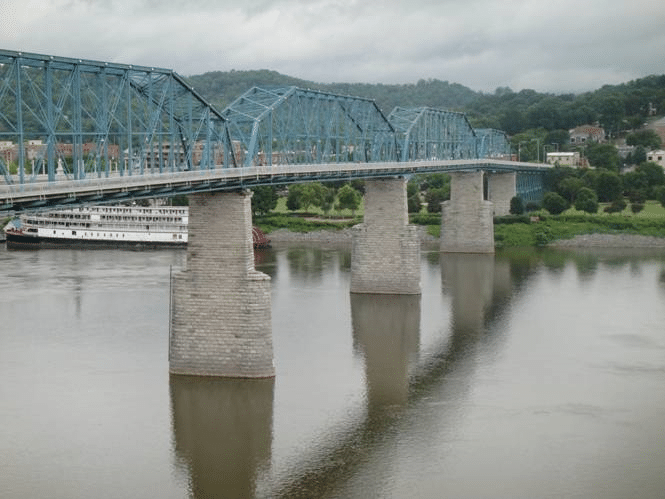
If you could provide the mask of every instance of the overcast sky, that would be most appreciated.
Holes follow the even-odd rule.
[[[0,49],[167,68],[186,76],[219,70],[269,69],[291,76],[318,82],[414,83],[421,79],[441,79],[487,93],[503,85],[518,91],[525,88],[558,93],[592,90],[606,84],[617,84],[652,74],[665,74],[665,1],[659,0],[209,0],[0,0]]]

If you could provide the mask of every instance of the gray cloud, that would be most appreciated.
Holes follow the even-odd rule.
[[[540,91],[571,92],[587,90],[648,75],[665,73],[665,57],[661,54],[665,43],[665,4],[644,0],[589,0],[581,4],[573,0],[510,0],[501,2],[485,0],[409,0],[247,0],[240,4],[233,0],[26,0],[0,0],[0,48],[170,68],[184,75],[231,69],[272,69],[288,75],[320,82],[362,82],[409,83],[434,78],[460,83],[476,90],[491,91],[502,85],[515,89],[532,88]]]

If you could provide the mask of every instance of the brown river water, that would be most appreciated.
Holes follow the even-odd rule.
[[[183,267],[185,251],[44,250],[15,252],[0,248],[0,498],[424,498],[665,498],[665,250],[524,250],[485,255],[440,255],[436,250],[422,250],[422,296],[350,295],[350,248],[291,244],[257,252],[257,268],[271,276],[276,378],[268,380],[232,380],[168,375],[168,314],[169,272]]]

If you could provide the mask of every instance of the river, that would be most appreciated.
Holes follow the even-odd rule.
[[[168,373],[169,274],[185,265],[184,250],[139,251],[73,250],[0,251],[0,498],[332,498],[663,498],[665,482],[665,252],[620,250],[513,251],[487,255],[441,255],[435,250],[422,250],[422,296],[350,295],[350,249],[284,244],[257,253],[257,268],[271,276],[276,378],[267,380],[234,380],[173,376]]]

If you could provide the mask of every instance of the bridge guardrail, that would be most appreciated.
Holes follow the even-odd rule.
[[[150,172],[139,175],[113,175],[75,180],[58,180],[49,182],[43,177],[29,183],[0,185],[0,208],[20,202],[36,202],[54,199],[88,197],[95,194],[102,197],[124,192],[140,195],[140,191],[164,190],[163,195],[172,195],[195,186],[201,187],[207,184],[217,184],[209,190],[224,190],[224,184],[228,184],[228,188],[256,185],[262,182],[278,185],[290,183],[304,176],[307,181],[318,180],[329,180],[333,175],[336,179],[404,175],[425,173],[473,170],[540,172],[551,167],[551,165],[488,159],[469,159],[465,160],[425,160],[409,162],[343,163],[257,166],[232,168],[220,167],[212,169],[172,172]]]

